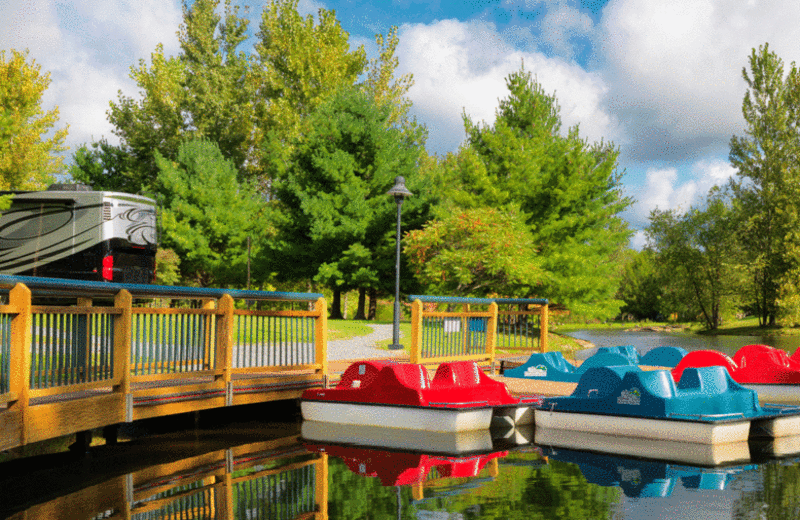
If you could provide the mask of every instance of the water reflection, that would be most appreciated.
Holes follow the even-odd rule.
[[[676,485],[689,489],[724,490],[732,480],[734,476],[746,471],[755,471],[756,465],[742,465],[713,468],[681,465],[651,460],[645,460],[608,454],[604,454],[549,447],[542,450],[547,459],[571,463],[577,465],[588,482],[606,487],[619,487],[627,497],[671,497]]]
[[[582,434],[536,430],[531,426],[441,438],[427,449],[420,438],[403,438],[402,429],[391,432],[361,432],[295,424],[274,427],[261,423],[242,433],[226,427],[210,436],[198,431],[141,442],[136,446],[103,447],[71,467],[77,475],[72,483],[64,470],[61,496],[50,496],[53,481],[38,469],[20,477],[19,488],[40,486],[40,500],[19,500],[11,519],[113,518],[124,519],[317,519],[418,519],[469,520],[475,518],[526,519],[606,518],[625,519],[652,518],[721,518],[741,520],[752,518],[799,518],[800,510],[800,436],[726,447],[722,452],[699,453],[688,445],[665,446],[649,441],[597,438]],[[393,440],[389,446],[357,445],[364,438]],[[5,495],[0,503],[7,508],[15,501]]]

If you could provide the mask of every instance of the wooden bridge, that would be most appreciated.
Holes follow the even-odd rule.
[[[328,385],[327,334],[327,304],[320,294],[230,290],[103,283],[0,275],[0,288],[7,290],[7,303],[0,306],[0,451],[70,434],[78,434],[78,443],[89,443],[93,429],[103,428],[105,437],[114,439],[117,425],[148,418],[221,407],[299,398],[304,389]],[[547,335],[547,300],[453,298],[413,296],[410,360],[431,365],[454,359],[473,359],[493,366],[498,346],[506,351],[546,350]]]

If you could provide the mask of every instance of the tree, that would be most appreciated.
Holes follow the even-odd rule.
[[[735,308],[740,302],[741,281],[739,263],[739,249],[735,234],[729,231],[734,228],[734,214],[719,190],[711,190],[705,209],[691,208],[685,215],[679,215],[675,210],[665,211],[654,210],[650,217],[650,224],[647,229],[648,245],[657,254],[657,260],[667,282],[667,299],[670,291],[678,293],[679,298],[673,298],[673,305],[692,303],[691,307],[698,310],[708,330],[719,328],[724,312]]]
[[[562,136],[559,109],[554,96],[547,94],[524,68],[506,78],[509,96],[500,102],[493,125],[476,124],[464,115],[467,143],[456,156],[447,157],[442,171],[445,177],[437,181],[447,211],[457,208],[495,207],[522,213],[532,236],[545,284],[536,288],[540,296],[568,305],[576,312],[607,316],[615,316],[623,302],[614,299],[618,283],[617,261],[628,243],[630,231],[619,215],[632,201],[622,196],[620,182],[623,173],[618,170],[618,151],[613,145],[602,142],[591,144],[580,137],[578,127],[571,128]]]
[[[279,237],[272,245],[272,267],[285,279],[311,279],[318,275],[334,289],[332,309],[336,308],[338,290],[353,283],[355,273],[341,270],[346,265],[341,260],[346,251],[358,244],[372,255],[349,264],[357,271],[361,269],[359,288],[368,280],[394,279],[382,275],[382,267],[394,264],[380,260],[394,254],[394,229],[396,205],[386,193],[394,183],[395,175],[404,176],[411,191],[418,195],[409,199],[404,205],[403,221],[406,230],[421,225],[427,218],[428,201],[422,179],[417,176],[417,163],[425,136],[421,132],[409,133],[388,124],[392,108],[389,104],[378,105],[362,88],[342,88],[324,102],[309,116],[307,133],[291,142],[286,172],[275,181],[274,192],[278,201],[274,208]],[[336,263],[338,269],[325,268],[326,273],[319,273],[324,263]],[[340,272],[340,278],[327,276]]]
[[[225,286],[244,287],[246,283],[245,275],[248,258],[248,237],[255,246],[252,256],[260,254],[260,247],[268,230],[264,220],[260,198],[253,187],[237,180],[237,172],[234,163],[224,157],[216,144],[208,140],[193,140],[180,145],[176,160],[172,161],[156,153],[156,164],[159,170],[156,186],[157,193],[162,205],[162,245],[175,251],[180,259],[179,267],[182,279],[203,287],[212,286]]]
[[[625,302],[620,311],[623,316],[631,316],[636,319],[642,319],[657,320],[666,313],[677,310],[667,308],[662,311],[661,302],[666,282],[669,278],[659,270],[655,254],[652,249],[645,249],[641,251],[627,250],[617,298]]]
[[[57,107],[45,112],[41,106],[43,94],[50,84],[50,73],[41,73],[38,63],[32,60],[28,64],[28,53],[11,50],[9,58],[4,50],[0,50],[0,190],[33,190],[42,189],[52,181],[52,175],[60,172],[63,158],[55,154],[67,149],[63,144],[68,132],[67,128],[58,129],[48,139],[44,136],[57,124],[59,111]]]
[[[405,236],[405,251],[415,275],[429,290],[437,294],[484,297],[497,294],[508,297],[529,295],[532,288],[543,284],[545,275],[538,264],[540,260],[534,247],[532,235],[523,218],[518,214],[491,208],[476,208],[458,213],[446,218],[429,222],[422,229],[409,231]]]
[[[746,252],[751,269],[751,297],[761,325],[774,325],[778,311],[778,301],[782,283],[793,283],[786,276],[800,266],[800,259],[795,253],[800,247],[800,145],[800,70],[792,63],[788,74],[784,74],[783,61],[765,45],[752,50],[749,60],[750,74],[745,67],[742,73],[748,88],[743,101],[742,111],[746,124],[745,137],[733,136],[730,143],[730,162],[738,171],[737,178],[730,182],[741,217],[739,229],[743,248]]]
[[[163,157],[174,160],[181,143],[194,138],[209,138],[218,145],[224,156],[232,160],[242,178],[247,177],[258,164],[261,134],[254,129],[256,89],[249,58],[239,48],[247,36],[248,20],[238,15],[238,7],[231,6],[230,0],[225,0],[222,17],[218,14],[219,0],[183,1],[183,23],[179,30],[180,54],[174,57],[166,57],[160,43],[151,55],[150,64],[143,60],[131,69],[130,75],[139,88],[139,95],[134,97],[119,92],[117,102],[111,102],[107,115],[120,145],[112,145],[103,140],[81,148],[75,156],[75,165],[71,170],[72,177],[102,189],[119,189],[130,192],[146,191],[152,187],[158,174],[155,158],[156,150]]]

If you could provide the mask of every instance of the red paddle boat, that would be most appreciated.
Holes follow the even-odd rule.
[[[701,350],[689,352],[672,371],[673,378],[678,381],[686,367],[724,366],[736,382],[757,392],[761,403],[800,405],[800,349],[790,358],[785,351],[765,345],[747,345],[738,350],[733,358],[719,352],[710,350]]]
[[[520,399],[510,395],[505,385],[488,377],[473,361],[442,363],[431,381],[424,365],[371,360],[357,362],[348,367],[334,389],[306,389],[301,399],[301,409],[304,420],[343,424],[388,427],[436,432],[453,432],[488,429],[495,415],[513,424],[531,423],[534,416],[529,406],[540,401],[538,397]]]

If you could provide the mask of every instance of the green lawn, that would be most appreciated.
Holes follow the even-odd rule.
[[[328,319],[328,340],[342,340],[367,335],[373,331],[372,328],[367,325],[368,322],[352,320],[332,320]]]

